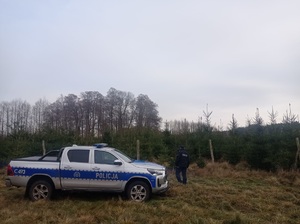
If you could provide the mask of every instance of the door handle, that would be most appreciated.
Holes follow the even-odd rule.
[[[72,169],[72,167],[70,166],[64,166],[65,169]]]
[[[98,167],[93,167],[92,170],[100,170],[100,168]]]

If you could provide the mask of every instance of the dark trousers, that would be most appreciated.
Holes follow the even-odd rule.
[[[187,178],[186,174],[187,168],[185,167],[176,167],[176,177],[178,181],[179,182],[185,184],[187,183]]]

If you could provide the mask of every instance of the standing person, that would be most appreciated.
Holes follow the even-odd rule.
[[[178,181],[179,182],[185,184],[187,183],[187,179],[186,172],[190,162],[188,153],[187,152],[184,148],[183,146],[180,146],[177,154],[175,162],[176,170],[176,177]]]

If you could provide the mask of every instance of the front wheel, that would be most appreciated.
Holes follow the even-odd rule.
[[[44,180],[38,180],[31,184],[30,188],[29,189],[29,198],[33,201],[35,201],[45,199],[47,200],[51,198],[53,190],[53,189],[52,185],[48,182]]]
[[[148,200],[150,197],[150,187],[145,182],[141,181],[134,181],[128,186],[126,194],[127,194],[128,199],[139,202],[143,202]]]

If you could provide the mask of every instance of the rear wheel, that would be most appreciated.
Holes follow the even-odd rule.
[[[47,200],[51,198],[53,192],[53,188],[51,184],[47,181],[43,180],[39,180],[34,182],[30,186],[28,194],[30,199],[33,201],[41,200],[45,199]]]
[[[142,181],[134,181],[128,186],[127,191],[127,195],[128,199],[139,202],[147,201],[150,197],[150,188],[147,183],[146,183]]]

